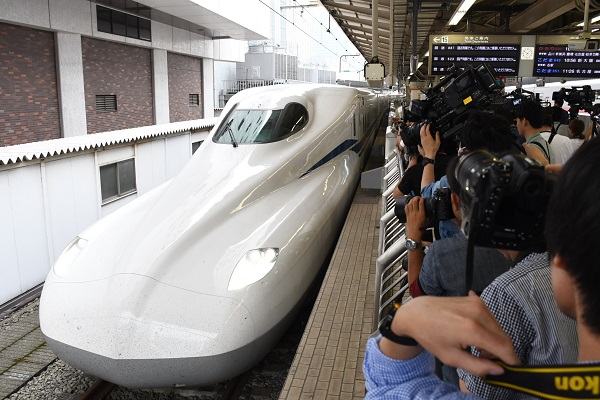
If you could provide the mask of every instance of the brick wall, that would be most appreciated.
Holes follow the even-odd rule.
[[[203,118],[202,77],[202,60],[197,58],[170,53],[167,54],[168,67],[169,95],[170,122],[176,122]],[[189,106],[189,94],[199,94],[200,102],[199,106]]]
[[[151,62],[151,50],[112,42],[82,37],[82,45],[87,125],[88,133],[93,133],[151,125],[153,124],[152,71]],[[96,95],[117,95],[117,112],[104,112],[96,111]]]
[[[59,138],[61,137],[58,101],[54,33],[8,24],[0,23],[0,146],[5,146]]]

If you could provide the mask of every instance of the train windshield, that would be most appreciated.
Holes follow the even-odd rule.
[[[229,114],[222,122],[220,127],[212,140],[217,143],[225,143],[234,145],[241,144],[269,143],[281,140],[301,130],[306,124],[308,120],[308,113],[305,107],[298,103],[288,103],[284,109],[272,110],[240,109],[233,109]]]

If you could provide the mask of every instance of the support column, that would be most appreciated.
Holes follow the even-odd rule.
[[[214,107],[215,109],[214,100],[215,95],[214,92],[214,59],[203,58],[203,69],[202,67],[203,75],[202,79],[203,91],[202,95],[203,99],[204,113],[204,118],[210,118],[214,117]]]
[[[418,51],[417,47],[418,39],[417,41],[418,29],[418,11],[420,8],[420,0],[413,0],[412,30],[412,53],[410,61],[410,72],[416,74],[418,62]]]
[[[390,13],[389,36],[389,75],[391,78],[391,83],[388,85],[394,85],[394,81],[396,69],[393,58],[394,54],[395,45],[394,30],[394,1],[390,0]]]
[[[85,99],[81,38],[80,34],[67,33],[57,32],[56,37],[57,69],[58,79],[58,91],[62,137],[71,137],[87,134]]]
[[[170,122],[168,73],[167,50],[152,49],[152,61],[153,67],[152,71],[153,75],[152,79],[153,83],[153,99],[154,121],[155,124],[164,124]]]
[[[372,0],[372,58],[377,57],[378,55],[378,0]]]

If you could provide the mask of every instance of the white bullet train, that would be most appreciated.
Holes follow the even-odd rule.
[[[49,346],[63,361],[92,375],[126,387],[168,387],[195,386],[221,382],[244,372],[261,360],[280,338],[336,241],[380,121],[388,107],[387,99],[368,90],[337,85],[276,85],[245,90],[235,95],[228,103],[216,127],[178,176],[92,225],[71,242],[56,261],[45,283],[40,303],[40,325]]]

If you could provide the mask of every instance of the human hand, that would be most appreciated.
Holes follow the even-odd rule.
[[[411,155],[409,159],[409,161],[406,169],[407,169],[417,164],[418,158],[418,156],[416,155]]]
[[[416,195],[405,205],[406,223],[406,235],[407,237],[416,241],[420,241],[423,233],[423,229],[427,218],[425,210],[425,199]]]
[[[495,318],[480,298],[471,291],[467,297],[445,297],[423,296],[413,299],[404,305],[397,311],[392,324],[392,329],[397,335],[411,337],[445,364],[460,368],[478,376],[502,374],[503,369],[487,358],[477,357],[466,351],[471,345],[484,350],[486,355],[492,358],[498,358],[510,365],[517,365],[521,363],[514,350],[511,338],[504,332]]]
[[[549,164],[545,165],[545,170],[550,172],[559,173],[562,171],[563,165],[561,164]]]
[[[429,158],[434,159],[441,145],[441,140],[439,132],[437,132],[434,139],[432,135],[430,130],[431,124],[424,124],[421,128],[420,133],[421,143],[423,148],[425,152],[425,157]]]

